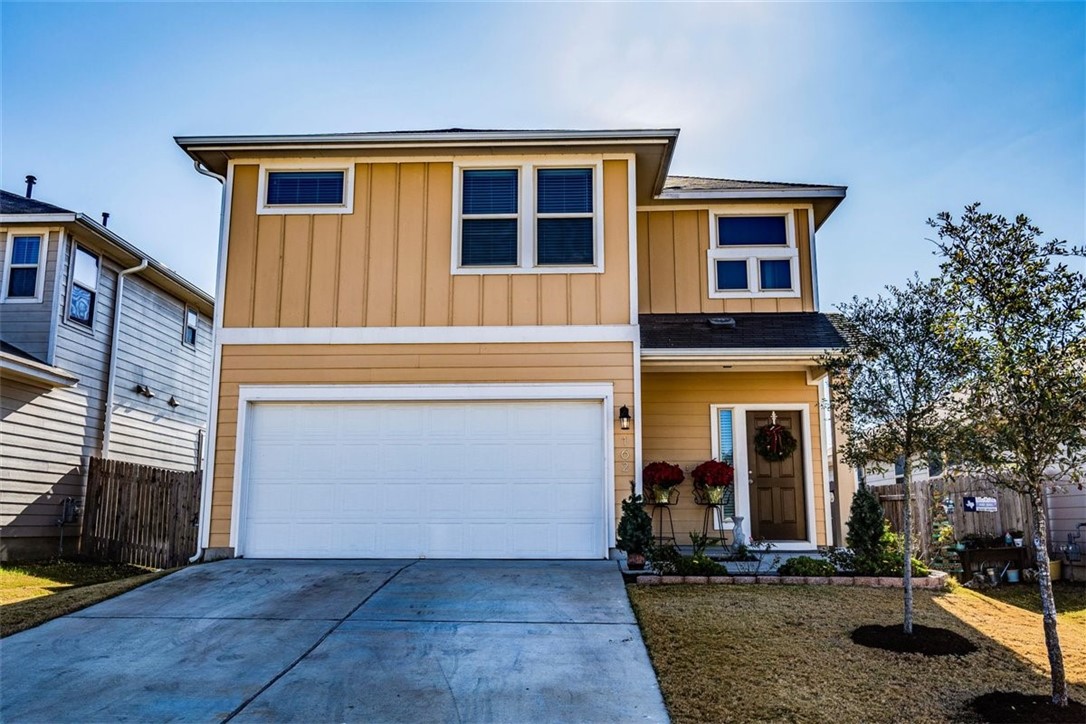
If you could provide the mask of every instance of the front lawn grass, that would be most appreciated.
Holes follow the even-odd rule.
[[[915,592],[916,623],[960,632],[980,648],[968,656],[926,657],[916,654],[898,654],[853,644],[849,633],[863,624],[893,624],[902,621],[901,590],[822,586],[694,585],[674,586],[632,586],[628,589],[670,712],[675,722],[734,721],[931,721],[970,720],[965,704],[979,694],[996,690],[1048,694],[1047,663],[1036,659],[1044,647],[1039,615],[960,588],[951,593]],[[1060,616],[1065,661],[1074,699],[1086,702],[1086,630],[1070,614]]]
[[[123,564],[105,564],[63,560],[0,566],[0,637],[4,637],[94,604],[125,592],[165,575],[169,571],[155,571]]]

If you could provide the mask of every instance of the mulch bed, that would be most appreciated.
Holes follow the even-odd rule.
[[[970,702],[970,706],[983,720],[994,724],[1023,722],[1024,723],[1081,724],[1086,721],[1086,705],[1071,699],[1067,707],[1058,707],[1052,704],[1049,695],[1029,695],[1016,692],[996,691],[979,696]]]
[[[851,638],[854,643],[871,648],[876,648],[901,653],[916,653],[929,656],[967,655],[978,650],[976,645],[963,636],[947,629],[913,624],[913,635],[906,635],[901,624],[889,625],[864,625],[852,631]]]

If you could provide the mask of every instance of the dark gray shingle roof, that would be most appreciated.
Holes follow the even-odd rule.
[[[34,199],[29,199],[22,195],[0,190],[0,213],[7,214],[46,214],[71,213],[71,211],[57,206]]]
[[[660,349],[809,349],[816,350],[845,347],[845,339],[827,314],[805,312],[800,313],[662,314],[644,314],[639,317],[643,350]],[[711,324],[710,320],[729,320],[734,320],[734,324]]]

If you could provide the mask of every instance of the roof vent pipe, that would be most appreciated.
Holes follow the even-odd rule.
[[[110,212],[102,212],[101,216],[102,220],[102,226],[107,228],[110,215]]]
[[[25,180],[27,185],[26,188],[26,198],[29,199],[32,197],[32,190],[37,181],[36,176],[32,175],[26,175]]]

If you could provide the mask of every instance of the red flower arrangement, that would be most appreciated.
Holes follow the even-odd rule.
[[[643,470],[643,483],[649,498],[658,502],[668,502],[670,491],[684,480],[685,474],[680,466],[661,461],[649,463]]]
[[[734,469],[729,463],[713,460],[709,460],[698,465],[691,473],[695,489],[704,494],[706,502],[713,504],[719,504],[723,502],[725,489],[734,482]]]
[[[709,487],[725,487],[731,485],[734,480],[734,469],[729,463],[713,460],[709,460],[698,465],[691,473],[695,488],[699,490]]]

